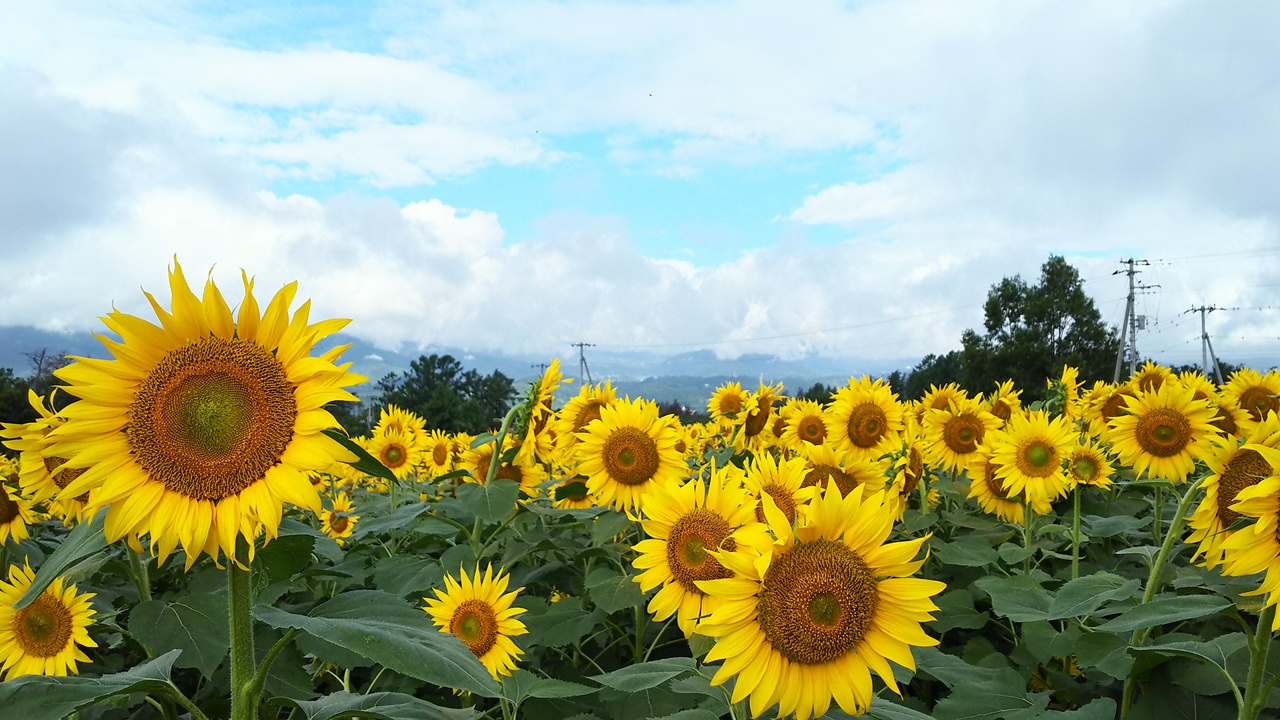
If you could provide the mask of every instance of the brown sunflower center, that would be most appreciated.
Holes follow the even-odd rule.
[[[806,664],[822,664],[832,662],[854,650],[871,629],[879,600],[875,580],[869,567],[859,555],[842,543],[823,539],[797,544],[774,558],[764,577],[758,607],[760,627],[774,649],[792,662]]]
[[[763,496],[767,494],[774,501],[778,508],[782,511],[788,522],[794,524],[797,510],[795,502],[789,490],[781,484],[775,483],[769,483],[761,488],[761,499],[757,504],[755,512],[756,517],[759,522],[766,522],[764,512]]]
[[[390,443],[383,448],[380,457],[381,462],[389,469],[395,470],[403,466],[407,460],[408,456],[408,452],[404,446],[397,443]]]
[[[584,403],[575,416],[573,432],[578,432],[585,428],[591,422],[601,418],[601,407],[605,405],[605,401],[598,399],[591,399]]]
[[[1280,398],[1269,388],[1262,386],[1252,386],[1242,392],[1239,398],[1239,406],[1249,413],[1254,421],[1261,421],[1267,413],[1272,411],[1280,413]]]
[[[660,459],[655,441],[646,433],[638,428],[623,425],[613,430],[603,444],[603,464],[606,471],[614,481],[627,485],[640,485],[650,480],[658,471]]]
[[[824,464],[816,464],[806,472],[804,480],[802,482],[801,487],[816,486],[820,488],[825,488],[831,480],[835,480],[838,487],[843,483],[851,483],[844,476],[843,472],[840,468]]]
[[[915,490],[924,474],[923,457],[917,446],[913,445],[908,450],[907,461],[903,469],[903,476],[904,480],[900,493],[904,496],[908,495]]]
[[[39,597],[30,605],[14,614],[11,626],[12,634],[25,655],[47,658],[56,656],[67,648],[73,632],[73,618],[69,609],[60,601],[51,594],[46,592]]]
[[[1027,476],[1043,478],[1051,475],[1059,468],[1059,454],[1056,448],[1043,440],[1037,439],[1027,444],[1018,457],[1018,470]]]
[[[436,444],[432,450],[432,462],[437,466],[444,466],[448,463],[449,457],[449,449],[443,444]]]
[[[1010,495],[1008,490],[1004,484],[1003,480],[997,473],[999,466],[992,463],[987,463],[984,472],[984,479],[991,494],[999,499],[1006,500],[1011,500]]]
[[[811,415],[807,415],[800,419],[797,425],[797,433],[801,440],[816,445],[821,444],[825,438],[826,428],[821,416]]]
[[[967,412],[950,417],[945,423],[943,429],[943,440],[946,446],[953,452],[959,455],[965,455],[975,452],[978,444],[983,440],[985,428],[977,418]]]
[[[1214,418],[1210,423],[1223,432],[1226,436],[1235,436],[1238,430],[1238,427],[1233,414],[1223,407],[1218,407]]]
[[[743,407],[743,398],[735,394],[730,394],[722,397],[719,402],[719,412],[722,414],[735,414],[741,411]]]
[[[1255,450],[1243,449],[1236,452],[1226,465],[1219,477],[1218,502],[1218,517],[1224,528],[1228,527],[1239,518],[1240,514],[1230,509],[1239,492],[1256,484],[1272,474],[1271,465]]]
[[[851,411],[847,425],[849,439],[856,446],[862,448],[871,448],[877,445],[888,429],[888,419],[884,409],[873,402],[868,401],[854,407]]]
[[[1130,396],[1128,393],[1118,392],[1109,397],[1104,401],[1099,409],[1099,416],[1103,423],[1106,423],[1113,418],[1127,413],[1125,406],[1125,398]]]
[[[17,502],[9,497],[8,489],[0,489],[0,526],[4,526],[9,524],[19,517],[20,512],[20,508]]]
[[[43,463],[46,470],[58,488],[62,489],[66,487],[86,471],[87,468],[65,468],[61,472],[57,472],[58,468],[65,464],[68,459],[55,456],[43,457]]]
[[[1155,408],[1145,413],[1139,418],[1136,428],[1136,442],[1144,452],[1157,457],[1168,457],[1178,455],[1190,443],[1192,434],[1191,424],[1183,414],[1171,408]]]
[[[209,337],[168,352],[140,384],[131,407],[127,438],[136,462],[169,490],[194,499],[217,500],[236,494],[258,481],[279,461],[292,438],[297,411],[293,385],[273,354],[255,343],[242,340]]]
[[[748,437],[753,437],[760,434],[766,426],[769,418],[773,401],[772,397],[760,398],[756,400],[756,408],[750,412],[744,424],[743,432]]]
[[[722,550],[733,551],[737,545],[729,536],[732,530],[727,521],[718,514],[704,508],[694,508],[674,523],[668,535],[667,546],[667,559],[672,575],[687,591],[701,593],[695,583],[700,580],[708,580],[732,577],[732,572],[726,569],[710,554],[708,550]]]
[[[1008,421],[1012,414],[1012,407],[1009,403],[1002,399],[996,399],[991,404],[990,412],[1003,423]]]
[[[489,604],[477,599],[470,599],[462,602],[454,612],[451,620],[450,631],[465,643],[477,657],[483,657],[496,643],[498,632],[498,621],[493,609]]]
[[[350,521],[349,517],[341,515],[336,515],[330,524],[330,526],[334,533],[339,534],[344,533],[350,525]]]

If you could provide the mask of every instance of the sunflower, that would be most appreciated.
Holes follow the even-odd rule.
[[[1025,499],[1022,495],[1009,491],[998,473],[1000,466],[990,461],[987,449],[982,448],[969,471],[970,481],[968,498],[976,500],[980,508],[987,514],[995,515],[1002,521],[1019,525],[1025,523]],[[1052,512],[1052,505],[1046,500],[1037,497],[1031,503],[1031,510],[1038,515],[1046,515]]]
[[[782,386],[761,384],[756,392],[748,393],[744,409],[734,419],[735,431],[733,437],[735,450],[756,453],[761,453],[772,447],[778,441],[774,431],[774,422],[777,417],[774,406],[781,397]]]
[[[591,422],[578,435],[579,442],[575,453],[578,473],[586,476],[588,489],[600,504],[628,510],[636,509],[649,488],[658,483],[680,481],[688,468],[675,448],[678,438],[673,426],[659,418],[657,406],[652,401],[626,399],[600,409],[601,417]]]
[[[366,450],[392,472],[397,479],[403,480],[415,474],[423,459],[421,451],[417,443],[417,436],[411,431],[407,431],[388,425],[382,430],[373,434],[368,443]]]
[[[333,499],[331,509],[321,511],[322,533],[336,540],[339,545],[346,544],[344,539],[351,536],[354,526],[361,516],[354,514],[354,507],[347,493],[343,492]]]
[[[1280,371],[1272,370],[1263,375],[1252,369],[1243,368],[1231,374],[1227,382],[1222,388],[1222,397],[1228,402],[1238,407],[1247,414],[1241,428],[1245,433],[1249,432],[1255,424],[1260,423],[1268,413],[1280,413]]]
[[[1076,433],[1065,416],[1050,417],[1046,411],[1038,410],[1014,415],[1002,430],[992,434],[989,445],[990,449],[989,461],[999,467],[996,472],[1007,492],[1027,497],[1034,501],[1052,502],[1066,494],[1070,488],[1070,477],[1062,462],[1076,442]]]
[[[802,487],[816,486],[820,489],[826,487],[829,482],[834,481],[838,486],[851,488],[854,483],[844,477],[844,466],[852,460],[852,453],[839,451],[830,441],[821,444],[803,447],[798,455],[806,460],[806,468]]]
[[[1244,516],[1256,518],[1256,522],[1243,528],[1220,542],[1223,559],[1222,573],[1232,576],[1247,576],[1265,572],[1260,588],[1243,594],[1250,595],[1265,594],[1264,607],[1280,605],[1280,474],[1280,451],[1270,447],[1254,445],[1244,448],[1257,452],[1271,468],[1264,480],[1240,491],[1231,509]],[[1273,633],[1280,628],[1280,613],[1277,613],[1271,629]]]
[[[744,473],[737,474],[749,495],[749,505],[758,521],[765,522],[766,495],[789,521],[794,521],[802,507],[807,504],[818,488],[804,485],[809,473],[805,460],[799,457],[780,460],[769,454],[761,454],[747,462]],[[833,473],[830,478],[839,482],[844,478],[843,472],[838,475]],[[735,469],[728,465],[724,470],[733,473]]]
[[[1231,508],[1242,491],[1257,484],[1273,473],[1271,466],[1257,450],[1241,445],[1275,447],[1280,446],[1280,417],[1272,414],[1242,441],[1232,437],[1216,439],[1217,450],[1204,459],[1209,471],[1203,486],[1205,491],[1196,510],[1187,521],[1193,531],[1187,541],[1200,543],[1195,555],[1204,555],[1206,567],[1212,569],[1222,562],[1222,542],[1234,533],[1229,529],[1242,515]]]
[[[1068,452],[1065,463],[1071,482],[1081,485],[1086,485],[1106,489],[1111,487],[1114,470],[1107,453],[1093,438],[1081,436]]]
[[[491,565],[482,575],[477,567],[472,578],[460,567],[461,583],[448,574],[444,579],[447,590],[434,589],[435,599],[424,597],[427,605],[424,609],[440,630],[450,632],[464,642],[495,679],[510,675],[515,668],[515,661],[524,653],[510,638],[528,633],[526,627],[516,616],[525,612],[523,608],[513,607],[512,603],[523,587],[505,594],[510,577],[501,571],[495,578]]]
[[[64,586],[63,577],[56,578],[36,600],[21,610],[15,610],[14,606],[30,587],[34,579],[34,573],[28,565],[21,568],[11,564],[7,582],[0,582],[0,659],[5,680],[24,675],[64,676],[78,673],[77,662],[90,662],[80,647],[98,647],[87,631],[95,615],[90,601],[95,595],[91,593],[79,594],[74,584]]]
[[[1194,390],[1172,382],[1165,382],[1154,392],[1140,394],[1126,399],[1126,414],[1115,417],[1109,423],[1110,429],[1105,437],[1122,463],[1131,466],[1136,477],[1145,473],[1152,478],[1182,483],[1193,470],[1195,461],[1212,455],[1214,438],[1221,436],[1212,423],[1214,413],[1207,401],[1193,399]]]
[[[661,586],[647,606],[656,621],[664,621],[674,614],[681,629],[687,637],[692,634],[696,622],[719,605],[717,600],[707,597],[696,585],[697,581],[732,577],[731,573],[722,566],[711,552],[722,550],[735,550],[740,541],[764,549],[771,541],[764,525],[757,522],[746,491],[729,473],[718,471],[709,480],[695,479],[680,485],[656,486],[646,498],[641,523],[647,538],[633,547],[638,555],[633,561],[634,568],[641,571],[634,579],[645,594]]]
[[[1081,397],[1082,418],[1087,425],[1087,431],[1094,436],[1102,436],[1106,433],[1110,419],[1125,413],[1125,399],[1134,395],[1133,391],[1126,386],[1120,386],[1102,381],[1098,381]]]
[[[896,396],[882,379],[871,381],[866,375],[857,380],[851,378],[849,384],[836,392],[826,413],[827,436],[843,450],[875,459],[890,451],[898,444],[903,425],[903,409]]]
[[[735,577],[696,582],[698,588],[721,603],[697,628],[698,633],[719,639],[706,656],[707,663],[724,660],[710,683],[717,686],[736,676],[731,702],[740,702],[749,697],[753,717],[777,704],[779,717],[793,714],[802,720],[826,714],[833,699],[845,713],[859,715],[866,712],[873,698],[871,670],[892,690],[900,694],[889,661],[914,671],[911,646],[935,646],[938,642],[924,633],[920,623],[932,620],[937,607],[931,599],[946,588],[943,582],[908,577],[919,569],[923,561],[914,560],[926,538],[886,544],[894,523],[891,510],[884,505],[882,493],[864,494],[860,488],[844,496],[829,488],[801,514],[801,522],[795,529],[770,503],[769,528],[775,542],[761,550],[749,548],[714,555]]]
[[[19,471],[17,479],[23,493],[32,504],[47,503],[49,511],[69,525],[84,519],[88,495],[56,499],[60,491],[81,475],[84,469],[66,467],[66,458],[46,452],[51,431],[66,422],[52,410],[52,402],[29,389],[28,402],[40,417],[29,423],[1,424],[0,437],[9,438],[2,443],[10,449],[19,451]]]
[[[981,402],[975,399],[966,399],[954,402],[946,409],[928,409],[921,426],[925,443],[925,461],[931,465],[943,468],[957,474],[979,461],[977,450],[983,443],[987,433],[997,430],[1001,423],[998,418],[983,408]]]
[[[555,486],[551,492],[551,496],[554,501],[552,506],[563,509],[582,509],[595,507],[596,503],[586,485],[586,478],[581,476],[574,476],[566,479]]]
[[[1080,389],[1079,372],[1078,368],[1065,364],[1057,386],[1062,394],[1062,405],[1061,414],[1072,421],[1081,419],[1083,409],[1080,404]]]
[[[822,445],[826,435],[826,425],[824,421],[822,406],[815,401],[803,399],[792,399],[784,406],[780,414],[785,426],[778,438],[783,446],[795,452],[800,452],[804,445]]]
[[[746,406],[747,394],[742,388],[740,383],[732,382],[719,387],[714,391],[708,403],[708,410],[712,420],[718,420],[724,417],[736,417]]]
[[[454,465],[452,453],[452,440],[443,430],[435,429],[425,436],[421,450],[422,464],[425,475],[429,478],[435,478],[448,473],[454,469]]]
[[[286,501],[319,513],[321,501],[306,474],[356,457],[322,432],[339,424],[323,407],[330,401],[357,401],[344,387],[366,380],[333,363],[347,347],[342,345],[316,357],[308,356],[315,343],[346,326],[345,319],[309,323],[310,302],[288,314],[298,284],[283,286],[260,316],[251,281],[243,272],[244,297],[236,317],[211,279],[204,286],[203,299],[194,295],[176,261],[169,277],[173,312],[167,311],[147,292],[161,325],[114,310],[101,319],[122,341],[99,336],[115,360],[80,359],[55,373],[78,400],[62,410],[67,423],[51,431],[48,453],[70,458],[65,467],[86,470],[59,493],[60,498],[77,497],[91,489],[88,511],[108,506],[104,533],[110,543],[128,535],[148,534],[161,563],[181,544],[190,567],[201,554],[235,558],[237,536],[247,539],[251,558],[258,529],[275,538]]]
[[[933,384],[929,388],[920,399],[916,407],[917,419],[923,423],[924,418],[929,410],[946,410],[954,403],[963,403],[969,399],[967,392],[956,383],[952,382],[939,387]]]
[[[1174,373],[1168,368],[1157,364],[1153,361],[1149,360],[1138,368],[1128,382],[1129,386],[1137,393],[1150,393],[1159,389],[1165,383],[1175,378]]]
[[[908,427],[904,434],[901,448],[892,455],[888,474],[890,487],[894,489],[887,493],[886,504],[894,505],[897,520],[902,518],[910,497],[914,493],[921,482],[925,480],[927,471],[922,450],[921,430],[913,419],[907,423]],[[921,508],[922,513],[928,508]]]
[[[510,462],[499,462],[494,480],[509,480],[517,482],[524,493],[530,497],[539,497],[541,490],[541,484],[550,478],[543,464],[522,459],[518,450]],[[471,474],[464,479],[468,482],[485,484],[493,457],[496,440],[492,440],[466,452],[459,464],[459,468],[466,470]],[[505,456],[509,448],[503,450]]]
[[[616,400],[616,392],[609,381],[602,384],[582,385],[578,394],[569,400],[556,414],[554,422],[560,457],[564,460],[572,461],[574,448],[578,442],[578,433],[585,429],[591,421],[599,419],[601,408],[612,405]]]
[[[563,384],[571,383],[572,379],[566,380],[561,372],[559,358],[553,358],[539,379],[532,384],[527,400],[529,408],[519,452],[519,459],[526,463],[537,461],[550,462],[556,446],[553,424],[554,414],[552,407],[555,391]]]
[[[1011,415],[1021,409],[1021,390],[1015,390],[1013,380],[1008,380],[1003,383],[997,383],[996,391],[984,400],[984,406],[988,411],[999,419],[1002,425],[1007,422]]]
[[[4,546],[11,537],[16,544],[29,537],[27,525],[35,522],[35,515],[32,510],[31,503],[24,499],[15,491],[11,491],[7,482],[0,481],[0,547]]]

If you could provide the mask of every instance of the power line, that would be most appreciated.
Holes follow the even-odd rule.
[[[580,362],[579,379],[586,376],[586,385],[594,384],[590,374],[589,368],[586,360],[584,351],[585,347],[593,347],[594,344],[582,342],[570,344],[579,349]]]

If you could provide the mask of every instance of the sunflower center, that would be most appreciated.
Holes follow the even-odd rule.
[[[1113,418],[1123,414],[1127,414],[1125,407],[1125,398],[1131,396],[1127,393],[1117,392],[1106,399],[1101,406],[1099,410],[1100,418],[1104,424]]]
[[[1019,458],[1018,468],[1025,476],[1042,478],[1052,475],[1059,467],[1059,456],[1057,450],[1043,440],[1036,439],[1030,442],[1024,449]]]
[[[140,384],[131,407],[127,438],[136,462],[153,478],[164,483],[167,489],[193,499],[218,500],[234,495],[263,478],[279,461],[292,438],[297,410],[293,386],[275,355],[255,343],[238,339],[209,337],[168,352]]]
[[[1224,528],[1228,527],[1239,518],[1240,514],[1230,509],[1239,492],[1256,484],[1272,474],[1271,465],[1255,450],[1243,449],[1234,454],[1219,476],[1218,505],[1218,517]]]
[[[1214,419],[1210,422],[1227,436],[1232,436],[1236,435],[1238,428],[1234,417],[1231,412],[1222,407],[1218,407]]]
[[[796,505],[789,490],[785,487],[776,483],[771,483],[761,487],[761,499],[758,503],[755,512],[756,517],[759,522],[766,522],[764,513],[763,496],[766,494],[772,498],[777,506],[783,513],[789,523],[794,524],[797,510]]]
[[[990,412],[1003,423],[1008,421],[1012,414],[1012,409],[1011,405],[1002,399],[997,399],[991,403]]]
[[[856,446],[862,448],[872,448],[877,444],[888,429],[888,419],[884,410],[873,402],[865,402],[852,409],[847,426],[849,439]]]
[[[823,538],[805,543],[798,543],[774,558],[763,579],[758,608],[760,626],[766,638],[775,649],[791,662],[806,664],[823,664],[837,660],[861,643],[872,626],[879,598],[871,569],[861,557],[842,543]]]
[[[469,599],[459,604],[452,617],[450,629],[452,633],[464,642],[477,657],[482,657],[495,645],[498,634],[498,621],[493,609],[489,604],[477,599]]]
[[[1241,393],[1239,400],[1240,407],[1250,413],[1253,420],[1260,421],[1271,411],[1280,412],[1280,398],[1268,388],[1260,386],[1255,386],[1247,389]]]
[[[46,592],[28,606],[14,615],[11,627],[12,633],[18,644],[26,655],[47,658],[55,656],[66,649],[71,638],[73,629],[73,618],[70,611],[60,601]]]
[[[903,496],[908,495],[914,491],[918,485],[924,473],[923,457],[919,449],[914,444],[908,449],[907,460],[903,473],[904,481],[901,491]]]
[[[993,496],[999,499],[1006,500],[1010,499],[1009,491],[1005,486],[1001,477],[997,475],[998,466],[991,463],[987,463],[985,468],[984,477],[989,490]]]
[[[16,501],[11,499],[6,489],[0,489],[0,526],[4,526],[14,521],[19,515],[20,508]]]
[[[764,429],[769,418],[773,400],[771,396],[767,399],[763,398],[756,400],[756,409],[749,413],[748,417],[744,425],[744,434],[748,437],[753,437],[761,433]]]
[[[437,444],[432,451],[432,460],[435,465],[439,466],[443,466],[447,464],[449,456],[448,449],[442,444]]]
[[[394,443],[386,445],[381,454],[381,459],[384,465],[389,469],[396,469],[402,466],[406,461],[408,454],[403,446]]]
[[[956,454],[964,455],[975,452],[983,437],[985,428],[976,418],[968,414],[961,414],[948,419],[944,425],[943,432],[943,440],[947,447]]]
[[[586,402],[576,415],[574,423],[574,433],[578,432],[582,430],[591,422],[601,418],[600,408],[605,404],[602,400],[597,399],[593,399]]]
[[[743,403],[741,397],[734,395],[730,395],[722,398],[719,404],[719,412],[722,414],[736,414],[742,410]]]
[[[838,485],[844,473],[839,468],[823,464],[818,464],[807,471],[800,487],[818,486],[820,488],[825,488],[831,479],[836,478]]]
[[[1190,423],[1182,413],[1170,408],[1154,408],[1141,416],[1137,423],[1136,440],[1141,449],[1151,455],[1158,457],[1168,457],[1177,455],[1190,443],[1192,431]]]
[[[1094,458],[1087,456],[1081,456],[1074,459],[1071,464],[1071,471],[1078,482],[1086,484],[1092,483],[1100,475],[1100,469],[1099,465]]]
[[[799,435],[801,439],[812,444],[821,444],[825,437],[826,429],[821,417],[815,416],[807,416],[802,418],[799,424]]]
[[[650,480],[659,469],[659,456],[657,446],[653,439],[639,428],[624,426],[615,429],[605,441],[603,449],[603,466],[612,479],[626,485],[640,485]]]
[[[58,468],[65,464],[68,459],[51,455],[51,457],[43,457],[43,463],[46,470],[58,488],[62,489],[66,487],[87,470],[87,468],[67,468],[60,472],[56,472]]]
[[[732,577],[732,572],[724,568],[708,551],[722,549],[733,552],[737,545],[729,536],[732,530],[727,521],[717,513],[704,508],[694,508],[684,515],[672,525],[667,542],[667,559],[672,575],[687,591],[701,594],[695,583],[699,581]]]
[[[348,517],[344,516],[336,516],[332,521],[330,526],[335,533],[344,533],[350,524]]]

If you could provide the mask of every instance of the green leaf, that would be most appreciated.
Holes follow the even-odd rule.
[[[937,548],[934,554],[940,562],[947,565],[971,567],[984,567],[995,563],[999,556],[997,551],[984,541],[978,538],[963,538],[955,542],[944,544]]]
[[[957,685],[949,695],[938,702],[933,711],[933,717],[939,720],[994,720],[999,717],[1008,720],[1029,720],[1038,716],[1048,705],[1050,692],[1028,694],[1025,689],[1025,681],[1014,669],[1005,667],[997,671],[993,677],[981,680],[976,679]]]
[[[554,698],[577,697],[596,693],[599,688],[560,680],[540,677],[524,669],[517,669],[507,678],[501,684],[504,697],[515,705],[519,705],[528,698]]]
[[[1082,517],[1082,524],[1085,528],[1089,536],[1097,538],[1113,537],[1140,530],[1149,525],[1152,519],[1151,515],[1135,517],[1126,515],[1106,517],[1088,515]]]
[[[473,709],[444,708],[406,694],[390,692],[381,692],[364,695],[340,692],[310,701],[284,700],[277,703],[287,706],[294,706],[304,714],[307,720],[338,720],[342,718],[375,718],[379,720],[468,720],[477,716]]]
[[[357,461],[348,464],[354,468],[368,475],[384,479],[393,483],[398,482],[394,473],[360,446],[348,437],[341,428],[327,428],[323,433],[357,456]]]
[[[695,669],[695,662],[690,658],[670,658],[631,665],[603,675],[591,676],[592,679],[604,685],[624,692],[633,693],[654,688],[669,680],[680,676]]]
[[[585,495],[587,491],[587,487],[584,481],[573,481],[564,484],[558,487],[554,491],[554,499],[558,501],[568,498],[580,497]]]
[[[501,521],[516,505],[519,495],[519,484],[512,480],[498,479],[488,485],[469,483],[459,486],[456,491],[457,498],[471,513],[485,522],[493,523]]]
[[[175,650],[123,672],[95,678],[76,676],[62,677],[30,675],[18,677],[0,683],[0,705],[6,717],[27,720],[62,720],[77,711],[111,697],[136,693],[145,693],[162,696],[177,692],[169,680],[172,665],[179,653]]]
[[[683,710],[670,714],[654,718],[654,720],[719,720],[722,715],[704,709],[696,708]]]
[[[62,541],[56,550],[44,560],[37,571],[30,587],[12,607],[16,610],[21,610],[36,600],[55,579],[61,576],[80,561],[105,549],[108,545],[103,531],[106,509],[98,512],[91,521],[78,524]]]
[[[1041,716],[1047,720],[1114,720],[1117,716],[1117,705],[1114,699],[1106,697],[1092,699],[1087,705],[1071,711],[1050,711]]]
[[[359,538],[371,535],[381,535],[393,530],[404,528],[410,525],[422,514],[432,509],[432,505],[424,502],[413,502],[396,508],[393,512],[381,516],[362,518],[352,533]]]
[[[1217,668],[1228,684],[1237,684],[1228,670],[1228,657],[1248,646],[1248,638],[1242,633],[1237,632],[1217,637],[1209,641],[1169,641],[1150,646],[1130,647],[1129,652],[1136,654],[1151,654],[1161,656],[1182,657],[1200,661],[1210,666]]]
[[[379,589],[400,596],[412,595],[419,596],[429,595],[428,590],[435,587],[443,587],[444,569],[434,558],[403,555],[396,555],[380,559],[376,564],[373,576],[375,584]]]
[[[586,578],[586,587],[589,597],[596,605],[607,613],[638,606],[644,602],[644,597],[637,584],[628,576],[620,573],[612,567],[602,567],[592,571]]]
[[[306,534],[291,534],[279,536],[261,549],[254,560],[254,565],[263,571],[268,583],[272,583],[290,579],[306,567],[310,563],[316,537]]]
[[[1075,644],[1074,649],[1079,666],[1083,669],[1095,668],[1117,680],[1126,677],[1133,664],[1133,657],[1128,654],[1128,638],[1106,632],[1085,633]]]
[[[1016,565],[1033,556],[1039,549],[1035,544],[1028,547],[1011,543],[1004,543],[999,546],[998,551],[999,556],[1002,561],[1009,565]]]
[[[958,685],[976,680],[994,678],[997,670],[972,665],[961,658],[941,651],[935,648],[912,647],[913,653],[918,669],[942,682],[950,688],[954,688]]]
[[[1130,608],[1117,617],[1097,626],[1096,631],[1119,633],[1128,632],[1139,629],[1153,627],[1214,614],[1232,604],[1228,599],[1212,595],[1191,595],[1187,596],[1164,596],[1155,598],[1151,602]]]
[[[174,661],[174,666],[196,668],[206,678],[212,679],[214,672],[229,655],[229,626],[228,603],[225,595],[192,593],[170,602],[155,600],[139,603],[130,613],[128,623],[129,632],[154,655],[176,649],[181,651],[181,656]]]
[[[530,645],[540,645],[544,647],[562,647],[576,642],[591,632],[604,617],[606,613],[595,607],[589,611],[585,609],[583,599],[579,597],[570,597],[550,605],[545,612],[536,614],[532,611],[520,617],[530,632],[526,637]]]
[[[868,710],[867,715],[876,720],[930,720],[930,716],[915,710],[899,705],[880,697],[873,697],[872,702]]]
[[[356,590],[343,593],[313,609],[308,615],[299,615],[276,608],[259,605],[253,609],[256,618],[276,628],[298,628],[309,634],[344,648],[396,672],[437,685],[465,690],[488,697],[499,696],[499,688],[488,672],[465,645],[454,636],[440,632],[422,610],[411,607],[395,596],[380,591]]]
[[[996,615],[1008,618],[1016,622],[1023,622],[1047,619],[1052,599],[1048,593],[1033,576],[1025,575],[1018,575],[1011,577],[988,577],[978,580],[973,584],[990,595],[993,611]]]
[[[1137,591],[1140,583],[1105,571],[1078,578],[1063,585],[1054,596],[1048,612],[1049,619],[1058,619],[1088,616],[1108,601],[1130,597]]]
[[[987,622],[990,616],[985,611],[980,613],[976,611],[972,594],[965,588],[958,588],[944,593],[933,599],[940,610],[936,620],[929,624],[930,630],[940,633],[956,628],[975,629],[981,629]]]
[[[631,525],[631,520],[624,514],[613,510],[597,517],[592,524],[591,531],[593,544],[599,546],[613,542],[614,538],[625,530]]]

